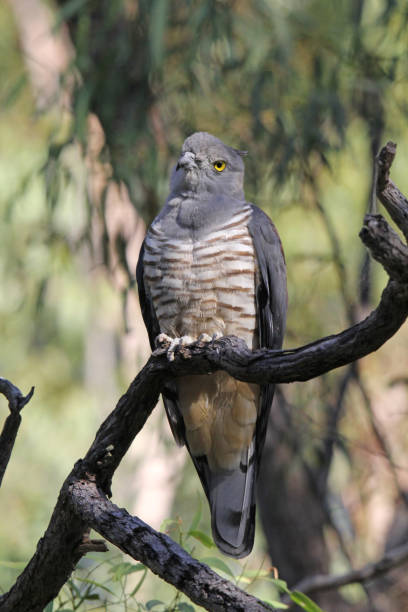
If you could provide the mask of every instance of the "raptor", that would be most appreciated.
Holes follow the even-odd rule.
[[[137,270],[140,303],[152,350],[160,334],[171,340],[168,356],[172,359],[175,346],[200,338],[206,340],[223,335],[236,335],[243,339],[252,350],[260,347],[281,348],[286,320],[287,298],[285,261],[278,233],[268,216],[260,209],[246,201],[243,188],[244,174],[243,152],[226,145],[219,139],[205,132],[197,132],[186,139],[170,180],[170,192],[164,207],[149,228],[140,253]],[[185,444],[195,465],[210,506],[213,537],[219,549],[226,554],[239,558],[249,554],[253,546],[255,523],[255,487],[274,390],[272,385],[256,385],[238,381],[223,371],[214,374],[179,377],[163,390],[163,400],[173,434],[178,444]]]

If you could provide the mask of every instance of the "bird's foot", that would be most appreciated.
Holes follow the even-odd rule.
[[[155,347],[158,349],[163,349],[168,348],[171,344],[173,340],[174,339],[164,333],[160,333],[155,339]]]
[[[199,343],[205,344],[207,343],[211,341],[212,341],[212,336],[206,333],[202,333],[198,336],[197,341]]]
[[[173,361],[175,357],[175,351],[183,348],[191,344],[195,341],[193,337],[187,336],[183,336],[181,337],[173,339],[167,351],[167,358],[169,361]]]
[[[211,337],[208,333],[203,333],[196,339],[190,336],[185,336],[173,338],[164,333],[160,333],[155,340],[155,344],[158,349],[165,349],[167,352],[167,358],[170,362],[174,360],[176,351],[181,350],[191,344],[196,342],[201,346],[218,339],[222,337],[221,332],[216,332]]]
[[[194,342],[194,338],[189,336],[185,336],[173,338],[164,333],[161,333],[156,337],[155,342],[156,347],[160,349],[165,349],[167,353],[167,358],[169,361],[173,361],[175,357],[175,351],[184,347]]]

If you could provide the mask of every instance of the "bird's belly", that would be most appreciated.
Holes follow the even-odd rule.
[[[256,348],[258,344],[255,291],[257,268],[252,240],[246,225],[248,216],[240,215],[245,222],[229,229],[225,227],[213,232],[201,240],[170,240],[163,236],[148,235],[146,240],[145,267],[145,280],[152,298],[161,331],[173,337],[188,335],[196,338],[202,333],[213,334],[218,332],[224,335],[234,334],[245,340],[250,348]]]

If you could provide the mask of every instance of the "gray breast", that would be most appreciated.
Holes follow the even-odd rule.
[[[256,319],[255,291],[257,268],[252,239],[248,231],[251,209],[249,205],[245,205],[217,228],[197,239],[184,235],[182,239],[167,237],[161,223],[153,224],[146,236],[144,262],[144,276],[146,288],[152,299],[161,330],[173,337],[188,335],[195,337],[204,332],[211,335],[216,332],[236,335],[244,339],[251,348],[258,346]]]

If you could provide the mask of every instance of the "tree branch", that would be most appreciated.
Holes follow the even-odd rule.
[[[157,532],[138,518],[128,514],[126,510],[118,507],[101,494],[94,482],[88,481],[77,481],[71,488],[72,501],[77,513],[81,515],[91,527],[126,553],[143,563],[161,577],[166,576],[166,581],[185,593],[192,601],[214,612],[230,609],[244,612],[249,610],[253,612],[271,610],[270,606],[243,591],[229,581],[220,577],[207,566],[193,558],[166,534]]]
[[[23,396],[20,390],[12,383],[6,379],[0,377],[0,393],[7,397],[10,413],[7,417],[0,435],[0,487],[7,467],[21,422],[21,410],[30,400],[34,392],[34,386],[26,396]]]
[[[310,594],[319,591],[334,589],[357,582],[362,583],[375,578],[408,561],[408,542],[387,552],[382,558],[375,562],[367,564],[359,569],[350,571],[340,575],[319,575],[306,578],[298,583],[293,589]]]
[[[336,335],[329,336],[294,350],[278,351],[264,349],[251,352],[243,341],[235,337],[225,337],[208,344],[196,342],[177,351],[174,361],[168,361],[165,349],[156,350],[115,408],[98,430],[94,441],[84,459],[77,462],[62,488],[47,530],[39,542],[35,554],[11,590],[0,598],[0,611],[39,612],[56,596],[84,552],[90,526],[145,564],[164,579],[168,580],[202,606],[216,611],[220,597],[236,602],[242,597],[234,587],[191,558],[164,536],[155,532],[108,501],[102,494],[109,494],[112,476],[131,443],[152,411],[167,380],[188,374],[210,373],[221,369],[241,380],[260,384],[304,381],[354,361],[376,350],[398,330],[408,316],[408,288],[407,284],[408,254],[405,246],[379,215],[367,215],[360,236],[375,258],[382,263],[390,277],[377,308],[363,321]],[[257,610],[269,608],[254,598],[242,608],[235,604],[233,609]],[[169,564],[174,564],[174,574],[169,573]],[[216,600],[208,599],[214,589]],[[180,575],[176,563],[181,563]]]
[[[396,225],[400,228],[408,242],[408,200],[400,191],[396,185],[390,180],[389,175],[390,169],[396,153],[396,144],[392,142],[388,142],[386,146],[381,150],[377,158],[378,169],[377,196],[389,213]]]

